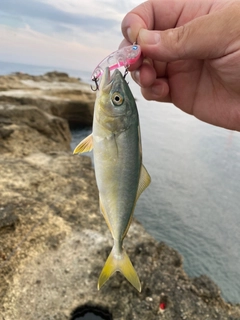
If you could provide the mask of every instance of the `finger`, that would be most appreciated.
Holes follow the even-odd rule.
[[[156,79],[157,78],[162,78],[166,76],[166,63],[164,63],[157,61],[153,61],[149,58],[145,58],[142,62],[142,63],[137,69],[133,69],[129,71],[133,70],[132,75],[132,77],[136,83],[140,85],[142,87],[148,87],[152,85]]]
[[[153,84],[156,79],[156,70],[154,69],[152,61],[151,61],[148,59],[144,59],[142,64],[138,69],[131,73],[133,80],[141,87],[149,87]]]
[[[156,71],[156,76],[157,78],[161,78],[166,77],[167,64],[166,62],[156,61],[158,60],[153,60],[153,65]]]
[[[150,19],[150,14],[149,12],[146,16],[142,16],[141,11],[145,11],[145,7],[146,8],[146,12],[148,12],[150,8],[151,4],[150,2],[145,2],[131,11],[131,12],[126,15],[122,22],[122,33],[126,40],[132,43],[136,42],[138,36],[139,30],[143,29],[141,28],[148,29],[148,25],[147,21],[151,21],[152,20],[147,18],[149,17]]]
[[[129,72],[130,71],[133,71],[139,69],[141,66],[143,62],[143,56],[139,56],[141,57],[134,63],[128,67]]]
[[[158,78],[160,79],[156,79],[152,86],[146,88],[142,88],[141,90],[142,94],[146,100],[152,100],[162,102],[172,102],[169,89],[169,85],[167,79],[165,78]]]
[[[143,54],[155,60],[170,61],[185,59],[211,59],[218,58],[232,52],[237,49],[235,44],[239,33],[240,25],[240,21],[237,13],[240,9],[240,1],[234,5],[228,7],[222,10],[203,16],[197,18],[180,27],[163,31],[150,31],[145,29],[141,29],[138,36],[137,41],[141,47]],[[231,34],[229,31],[231,28]]]
[[[136,41],[138,34],[141,29],[146,29],[150,30],[154,29],[159,30],[163,30],[175,27],[185,5],[189,0],[161,0],[157,1],[147,1],[139,5],[126,15],[122,22],[122,32],[124,36],[128,41],[132,43]]]

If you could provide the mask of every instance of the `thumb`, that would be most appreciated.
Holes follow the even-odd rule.
[[[240,25],[240,19],[236,15],[236,9],[228,8],[227,9],[207,15],[199,17],[189,22],[182,26],[176,28],[163,31],[150,31],[145,29],[141,29],[137,38],[137,42],[141,47],[143,54],[148,57],[155,60],[168,61],[191,59],[214,59],[232,52],[234,46],[233,43],[239,33]],[[229,47],[230,42],[232,47]]]

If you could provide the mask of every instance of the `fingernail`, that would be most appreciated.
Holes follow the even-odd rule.
[[[140,83],[140,71],[138,70],[134,70],[136,71],[131,72],[132,77],[135,82],[140,86],[141,86]]]
[[[133,35],[133,32],[131,28],[129,28],[131,27],[127,28],[127,32],[128,40],[132,43],[134,43],[136,40]]]
[[[139,33],[139,37],[140,41],[144,43],[145,44],[149,45],[153,45],[157,44],[160,40],[160,33],[155,31],[150,31],[145,29],[141,29]]]
[[[142,64],[146,64],[152,66],[153,66],[153,62],[152,59],[151,59],[147,57],[148,58],[144,58]]]
[[[128,29],[127,27],[127,32],[128,40],[132,41],[131,40],[131,32],[132,34],[130,26]]]

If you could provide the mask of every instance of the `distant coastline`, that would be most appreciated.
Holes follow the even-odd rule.
[[[28,64],[12,62],[0,61],[0,75],[5,75],[17,72],[21,72],[26,73],[30,75],[41,75],[54,70],[56,71],[63,72],[67,73],[69,76],[76,77],[80,77],[83,81],[88,82],[92,81],[90,79],[91,73],[87,71],[83,71],[75,69],[47,66],[43,66]]]

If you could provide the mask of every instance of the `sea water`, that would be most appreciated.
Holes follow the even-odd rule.
[[[177,250],[183,255],[184,268],[188,275],[195,276],[206,274],[218,284],[225,299],[234,303],[240,303],[240,243],[239,239],[240,227],[240,133],[223,129],[206,124],[179,110],[171,104],[149,102],[143,99],[137,85],[130,80],[129,75],[130,87],[137,100],[141,126],[143,150],[143,161],[152,178],[152,183],[140,197],[135,210],[135,215],[153,237],[159,241],[163,241]],[[54,68],[0,63],[0,73],[6,73],[20,71],[32,74],[39,74],[56,69]],[[72,148],[76,147],[80,140],[91,132],[91,128],[76,128],[72,129]],[[58,69],[58,71],[68,72],[70,75],[80,77],[84,80],[89,81],[90,73],[74,70]]]

